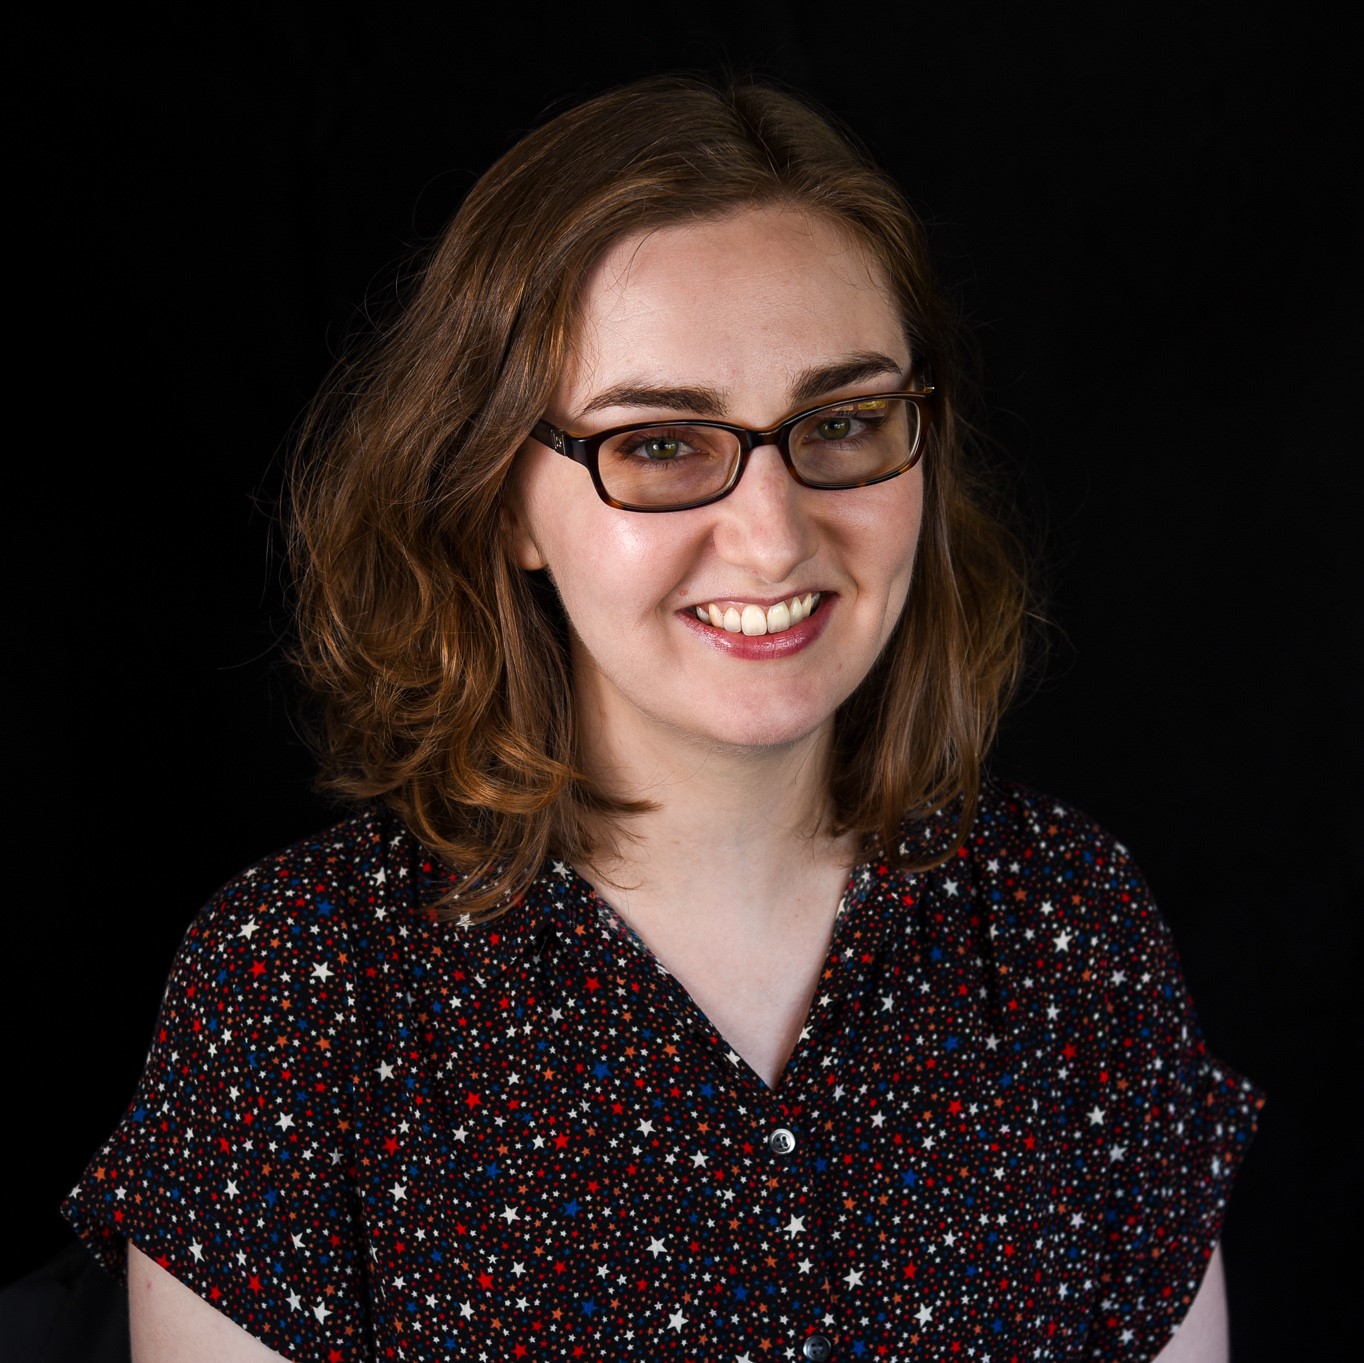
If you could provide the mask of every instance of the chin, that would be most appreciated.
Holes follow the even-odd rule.
[[[742,717],[734,716],[722,732],[707,734],[708,746],[736,753],[765,752],[796,748],[816,740],[832,730],[832,713],[802,722],[788,713]]]

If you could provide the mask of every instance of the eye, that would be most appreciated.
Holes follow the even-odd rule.
[[[844,444],[862,440],[877,433],[886,421],[890,405],[882,398],[856,402],[840,409],[827,411],[810,418],[810,424],[801,429],[799,438],[818,444]]]
[[[714,432],[702,428],[677,426],[647,428],[622,434],[602,446],[602,454],[609,458],[646,465],[682,464],[700,458],[715,458],[719,443]]]
[[[682,453],[684,447],[681,441],[675,437],[663,434],[646,434],[640,438],[635,453],[641,457],[653,461],[667,461],[675,458]]]

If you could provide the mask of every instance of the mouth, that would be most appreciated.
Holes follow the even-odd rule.
[[[707,603],[693,608],[697,619],[704,624],[727,633],[753,637],[783,633],[815,613],[820,605],[822,593],[814,592],[794,596],[765,607],[754,603]]]

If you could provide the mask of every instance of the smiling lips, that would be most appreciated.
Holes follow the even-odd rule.
[[[765,608],[754,604],[724,607],[712,603],[694,608],[697,618],[702,622],[730,633],[753,637],[784,632],[813,613],[821,599],[821,593],[816,592],[794,597]]]

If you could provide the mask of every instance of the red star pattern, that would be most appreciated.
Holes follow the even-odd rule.
[[[292,1360],[563,1359],[799,1359],[820,1335],[836,1359],[1151,1359],[1197,1292],[1261,1097],[1206,1052],[1169,935],[1126,851],[1080,815],[1015,787],[987,788],[969,841],[947,864],[917,875],[891,870],[875,852],[852,873],[806,1025],[776,1091],[751,1071],[641,943],[569,867],[552,863],[504,916],[484,926],[437,919],[423,907],[459,878],[431,860],[389,811],[376,807],[251,869],[223,889],[190,928],[169,983],[148,1065],[130,1111],[66,1202],[65,1213],[110,1270],[121,1274],[127,1239],[277,1352]],[[902,830],[915,849],[947,837],[952,812]]]

